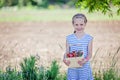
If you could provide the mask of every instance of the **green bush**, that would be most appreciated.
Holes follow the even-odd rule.
[[[60,73],[59,68],[60,70],[60,67],[56,60],[53,60],[50,66],[51,67],[46,68],[43,66],[37,67],[36,64],[36,58],[33,56],[29,57],[31,58],[24,58],[23,62],[20,64],[21,68],[21,71],[17,71],[17,70],[12,68],[9,66],[7,67],[5,71],[0,70],[0,80],[66,80],[66,74]],[[120,76],[119,78],[118,74],[115,69],[111,67],[111,68],[108,69],[102,72],[100,71],[97,72],[99,73],[95,73],[94,76],[94,80],[120,80]]]
[[[65,74],[61,74],[59,71],[60,67],[55,59],[54,62],[53,60],[49,68],[44,68],[42,65],[39,69],[38,74],[38,80],[66,80],[66,75]]]
[[[16,69],[12,69],[11,67],[7,67],[6,70],[6,72],[4,72],[0,71],[0,80],[22,80],[22,76],[20,72],[16,71]]]
[[[38,70],[38,80],[47,80],[46,71],[46,70],[42,65]]]
[[[21,67],[23,80],[37,80],[37,67],[35,65],[36,60],[35,57],[31,56],[30,58],[24,58],[24,62],[20,64]]]
[[[59,66],[56,61],[53,61],[50,68],[46,71],[47,73],[46,72],[47,80],[58,80],[57,77],[58,79],[59,70]]]
[[[22,72],[22,76],[23,80],[67,80],[65,79],[66,77],[64,75],[60,74],[59,70],[60,68],[56,60],[52,61],[52,62],[49,68],[46,68],[42,66],[41,65],[39,69],[35,64],[36,64],[36,58],[32,56],[29,58],[24,58],[24,62],[23,62],[20,64]]]

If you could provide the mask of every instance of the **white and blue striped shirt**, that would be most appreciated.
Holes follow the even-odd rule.
[[[88,34],[84,34],[79,40],[74,33],[69,35],[66,37],[66,39],[67,41],[70,46],[69,48],[70,52],[74,51],[78,51],[79,50],[83,51],[84,55],[84,57],[87,57],[88,53],[88,46],[89,42],[94,38]]]
[[[68,44],[70,45],[69,50],[70,52],[75,51],[82,50],[84,55],[84,58],[86,58],[89,53],[88,48],[88,46],[90,42],[93,38],[93,37],[88,34],[84,34],[84,36],[82,36],[79,40],[74,33],[69,35],[66,37],[66,39]],[[92,71],[90,66],[90,62],[89,61],[85,63],[82,67],[78,68],[68,68],[67,79],[68,80],[93,80],[93,78]]]

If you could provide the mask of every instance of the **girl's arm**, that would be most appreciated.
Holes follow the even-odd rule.
[[[70,65],[70,61],[68,60],[66,60],[66,54],[69,53],[69,45],[67,41],[66,42],[66,52],[65,52],[63,61],[68,67]]]
[[[89,43],[88,48],[88,56],[84,59],[87,61],[89,61],[92,57],[92,49],[93,41],[92,39]]]
[[[64,60],[66,58],[66,54],[69,53],[69,45],[66,39],[66,51],[64,55]]]
[[[81,61],[78,61],[78,62],[81,66],[91,59],[92,55],[92,42],[94,41],[91,40],[88,45],[88,56]]]

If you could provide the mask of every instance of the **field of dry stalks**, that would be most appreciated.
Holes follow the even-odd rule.
[[[4,69],[9,65],[11,65],[11,67],[15,67],[19,69],[19,63],[24,59],[22,58],[27,57],[31,55],[35,55],[38,59],[38,63],[37,64],[38,66],[42,65],[45,66],[49,66],[50,62],[55,59],[59,62],[60,65],[62,70],[66,70],[67,66],[66,67],[62,61],[62,58],[65,51],[65,37],[69,34],[73,33],[73,28],[71,22],[65,21],[64,22],[60,21],[53,21],[51,22],[1,22],[0,25],[0,68]],[[100,69],[109,67],[111,65],[108,63],[112,63],[114,61],[116,62],[116,66],[120,66],[120,50],[119,52],[120,46],[120,21],[89,21],[86,27],[86,33],[90,34],[94,37],[93,48],[93,58],[91,62],[92,62],[92,68],[97,69],[99,68]]]

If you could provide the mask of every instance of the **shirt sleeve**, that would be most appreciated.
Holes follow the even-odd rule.
[[[91,42],[93,39],[94,38],[90,35],[89,34],[88,41],[89,42]]]
[[[69,36],[66,36],[66,41],[69,45]]]

